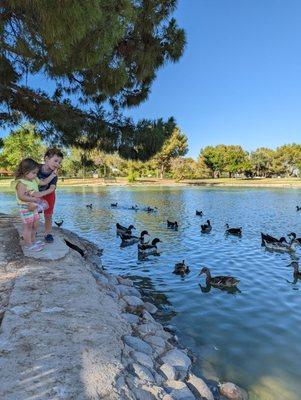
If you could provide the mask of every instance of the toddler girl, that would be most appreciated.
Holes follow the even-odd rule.
[[[43,192],[39,192],[39,185],[45,185],[53,179],[56,175],[55,171],[48,177],[42,180],[37,178],[37,174],[39,169],[39,164],[30,158],[28,158],[21,161],[15,173],[15,181],[16,195],[20,213],[23,224],[23,237],[26,249],[34,251],[40,251],[43,247],[43,243],[39,241],[36,241],[36,237],[37,225],[39,218],[38,212],[42,211],[48,207],[47,201],[41,199],[41,197],[51,193],[54,189],[53,187]]]

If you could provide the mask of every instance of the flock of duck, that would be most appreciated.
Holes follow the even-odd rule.
[[[155,256],[160,254],[157,247],[158,243],[162,242],[159,238],[155,238],[151,241],[146,238],[150,236],[147,230],[143,230],[139,235],[135,235],[131,232],[136,229],[133,225],[126,227],[116,222],[116,234],[121,240],[121,247],[125,247],[137,244],[138,259],[144,259],[150,256]],[[288,240],[283,236],[278,239],[268,234],[261,233],[261,243],[268,251],[285,252],[290,253],[295,252],[297,245],[301,246],[301,238],[297,237],[296,233],[292,232],[288,234]],[[239,280],[231,275],[219,276],[212,276],[209,268],[203,267],[200,271],[199,275],[206,274],[206,292],[212,286],[221,289],[232,290],[230,289],[238,290],[237,287]],[[184,276],[190,272],[189,266],[185,265],[185,260],[175,264],[173,273],[179,275]],[[238,237],[242,237],[242,227],[230,227],[228,223],[225,226],[225,235],[233,235]],[[301,279],[301,273],[299,270],[299,265],[297,261],[293,261],[290,265],[294,270],[294,282],[289,283],[296,283],[298,279]],[[158,211],[156,207],[149,207],[139,208],[136,204],[127,209],[136,211],[141,210],[149,213]],[[201,233],[205,234],[212,232],[212,226],[209,219],[203,224],[201,224]],[[166,228],[177,231],[179,227],[178,221],[166,220]],[[195,215],[203,218],[204,212],[200,210],[196,210]],[[111,203],[110,207],[115,208],[119,207],[117,202]],[[87,204],[86,207],[92,209],[93,204]],[[296,211],[301,211],[301,207],[296,206]]]

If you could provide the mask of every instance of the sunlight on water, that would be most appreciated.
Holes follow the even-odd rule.
[[[58,190],[56,218],[65,220],[63,226],[93,241],[104,249],[103,264],[111,271],[129,276],[160,306],[162,320],[168,320],[177,327],[177,333],[182,344],[193,350],[197,357],[194,369],[209,379],[232,381],[249,390],[252,400],[296,400],[301,398],[301,384],[300,380],[301,356],[300,328],[301,324],[300,290],[301,280],[293,285],[293,269],[288,265],[292,259],[288,254],[271,253],[261,247],[260,232],[265,232],[279,237],[294,231],[301,237],[301,213],[296,212],[295,207],[300,201],[300,190],[293,189],[207,188],[86,187]],[[120,240],[116,237],[115,222],[125,225],[134,224],[139,232],[146,228],[153,237],[159,237],[163,242],[160,246],[161,255],[144,261],[138,261],[136,245],[120,249]],[[210,267],[213,276],[230,274],[240,280],[238,292],[232,294],[213,288],[206,290],[204,276],[199,277],[198,273],[203,266]],[[16,212],[15,196],[10,192],[0,194],[1,212]],[[184,259],[192,271],[185,278],[172,274],[174,264]],[[224,236],[226,221],[230,226],[243,228],[243,237]],[[141,208],[147,205],[159,208],[157,213],[138,212],[129,209],[135,203]],[[201,234],[199,226],[209,218],[213,227],[211,234]],[[179,232],[170,231],[166,228],[166,219],[179,221]],[[204,210],[205,217],[196,217],[195,209]],[[109,207],[112,202],[118,202],[118,208]],[[92,210],[85,207],[89,203],[93,203]],[[300,247],[295,256],[300,255]]]

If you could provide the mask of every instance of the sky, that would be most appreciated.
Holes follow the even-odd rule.
[[[148,100],[138,107],[128,110],[127,114],[137,120],[143,118],[167,118],[174,116],[181,131],[187,135],[189,144],[189,157],[198,157],[200,149],[208,145],[227,144],[238,144],[250,152],[261,146],[274,148],[285,143],[301,143],[301,0],[178,0],[178,6],[174,15],[179,25],[186,31],[187,43],[184,54],[178,63],[165,65],[158,73]],[[42,81],[42,86],[48,84]]]

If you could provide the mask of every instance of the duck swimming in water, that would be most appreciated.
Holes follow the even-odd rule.
[[[129,234],[123,233],[119,235],[122,241],[121,246],[122,247],[124,247],[132,245],[136,243],[145,244],[145,235],[147,235],[149,236],[148,232],[145,230],[141,232],[140,237]]]
[[[277,242],[268,242],[264,240],[263,242],[266,249],[271,250],[269,251],[284,252],[294,252],[295,250],[295,244],[291,242],[292,243],[287,243],[286,239],[283,237]]]
[[[196,210],[196,216],[203,216],[203,212],[201,211]]]
[[[167,220],[167,228],[171,229],[178,230],[178,225],[177,221],[174,222]]]
[[[116,208],[118,205],[117,201],[116,203],[111,203],[111,207],[115,208],[114,207]]]
[[[205,224],[201,225],[201,232],[204,233],[208,233],[212,230],[212,226],[211,225],[210,220],[207,220],[207,224]]]
[[[225,234],[229,234],[239,236],[243,235],[242,234],[242,227],[236,228],[230,228],[228,223],[226,223],[226,229]]]
[[[128,228],[123,226],[118,223],[116,223],[116,234],[120,236],[122,234],[130,234],[131,236],[131,232],[133,229],[137,229],[132,225],[131,224]]]
[[[58,222],[56,221],[53,222],[59,227],[61,227],[61,225],[62,225],[64,221],[63,220],[59,221]]]
[[[285,237],[280,237],[282,238],[278,239],[270,235],[261,233],[262,245],[264,245],[264,242],[269,243],[287,243]]]
[[[212,277],[209,268],[205,267],[203,267],[200,272],[199,275],[204,274],[206,274],[206,284],[214,287],[225,288],[231,288],[236,287],[239,282],[240,281],[231,276],[220,276]]]
[[[296,211],[301,211],[301,206],[296,206]]]
[[[156,255],[158,254],[157,243],[162,242],[159,238],[154,238],[151,243],[152,244],[138,244],[138,255],[143,256],[152,255]]]
[[[292,232],[287,235],[290,237],[292,237],[292,242],[295,243],[299,245],[301,245],[301,238],[297,238],[296,235],[297,237],[296,233]]]
[[[185,260],[182,260],[184,261],[175,264],[174,270],[173,272],[174,274],[184,276],[184,275],[189,273],[190,271],[189,267],[185,264]]]
[[[92,202],[91,204],[87,204],[86,207],[92,209],[93,205]]]
[[[144,212],[145,211],[149,213],[157,211],[157,207],[152,208],[148,206],[149,207],[144,208]]]

